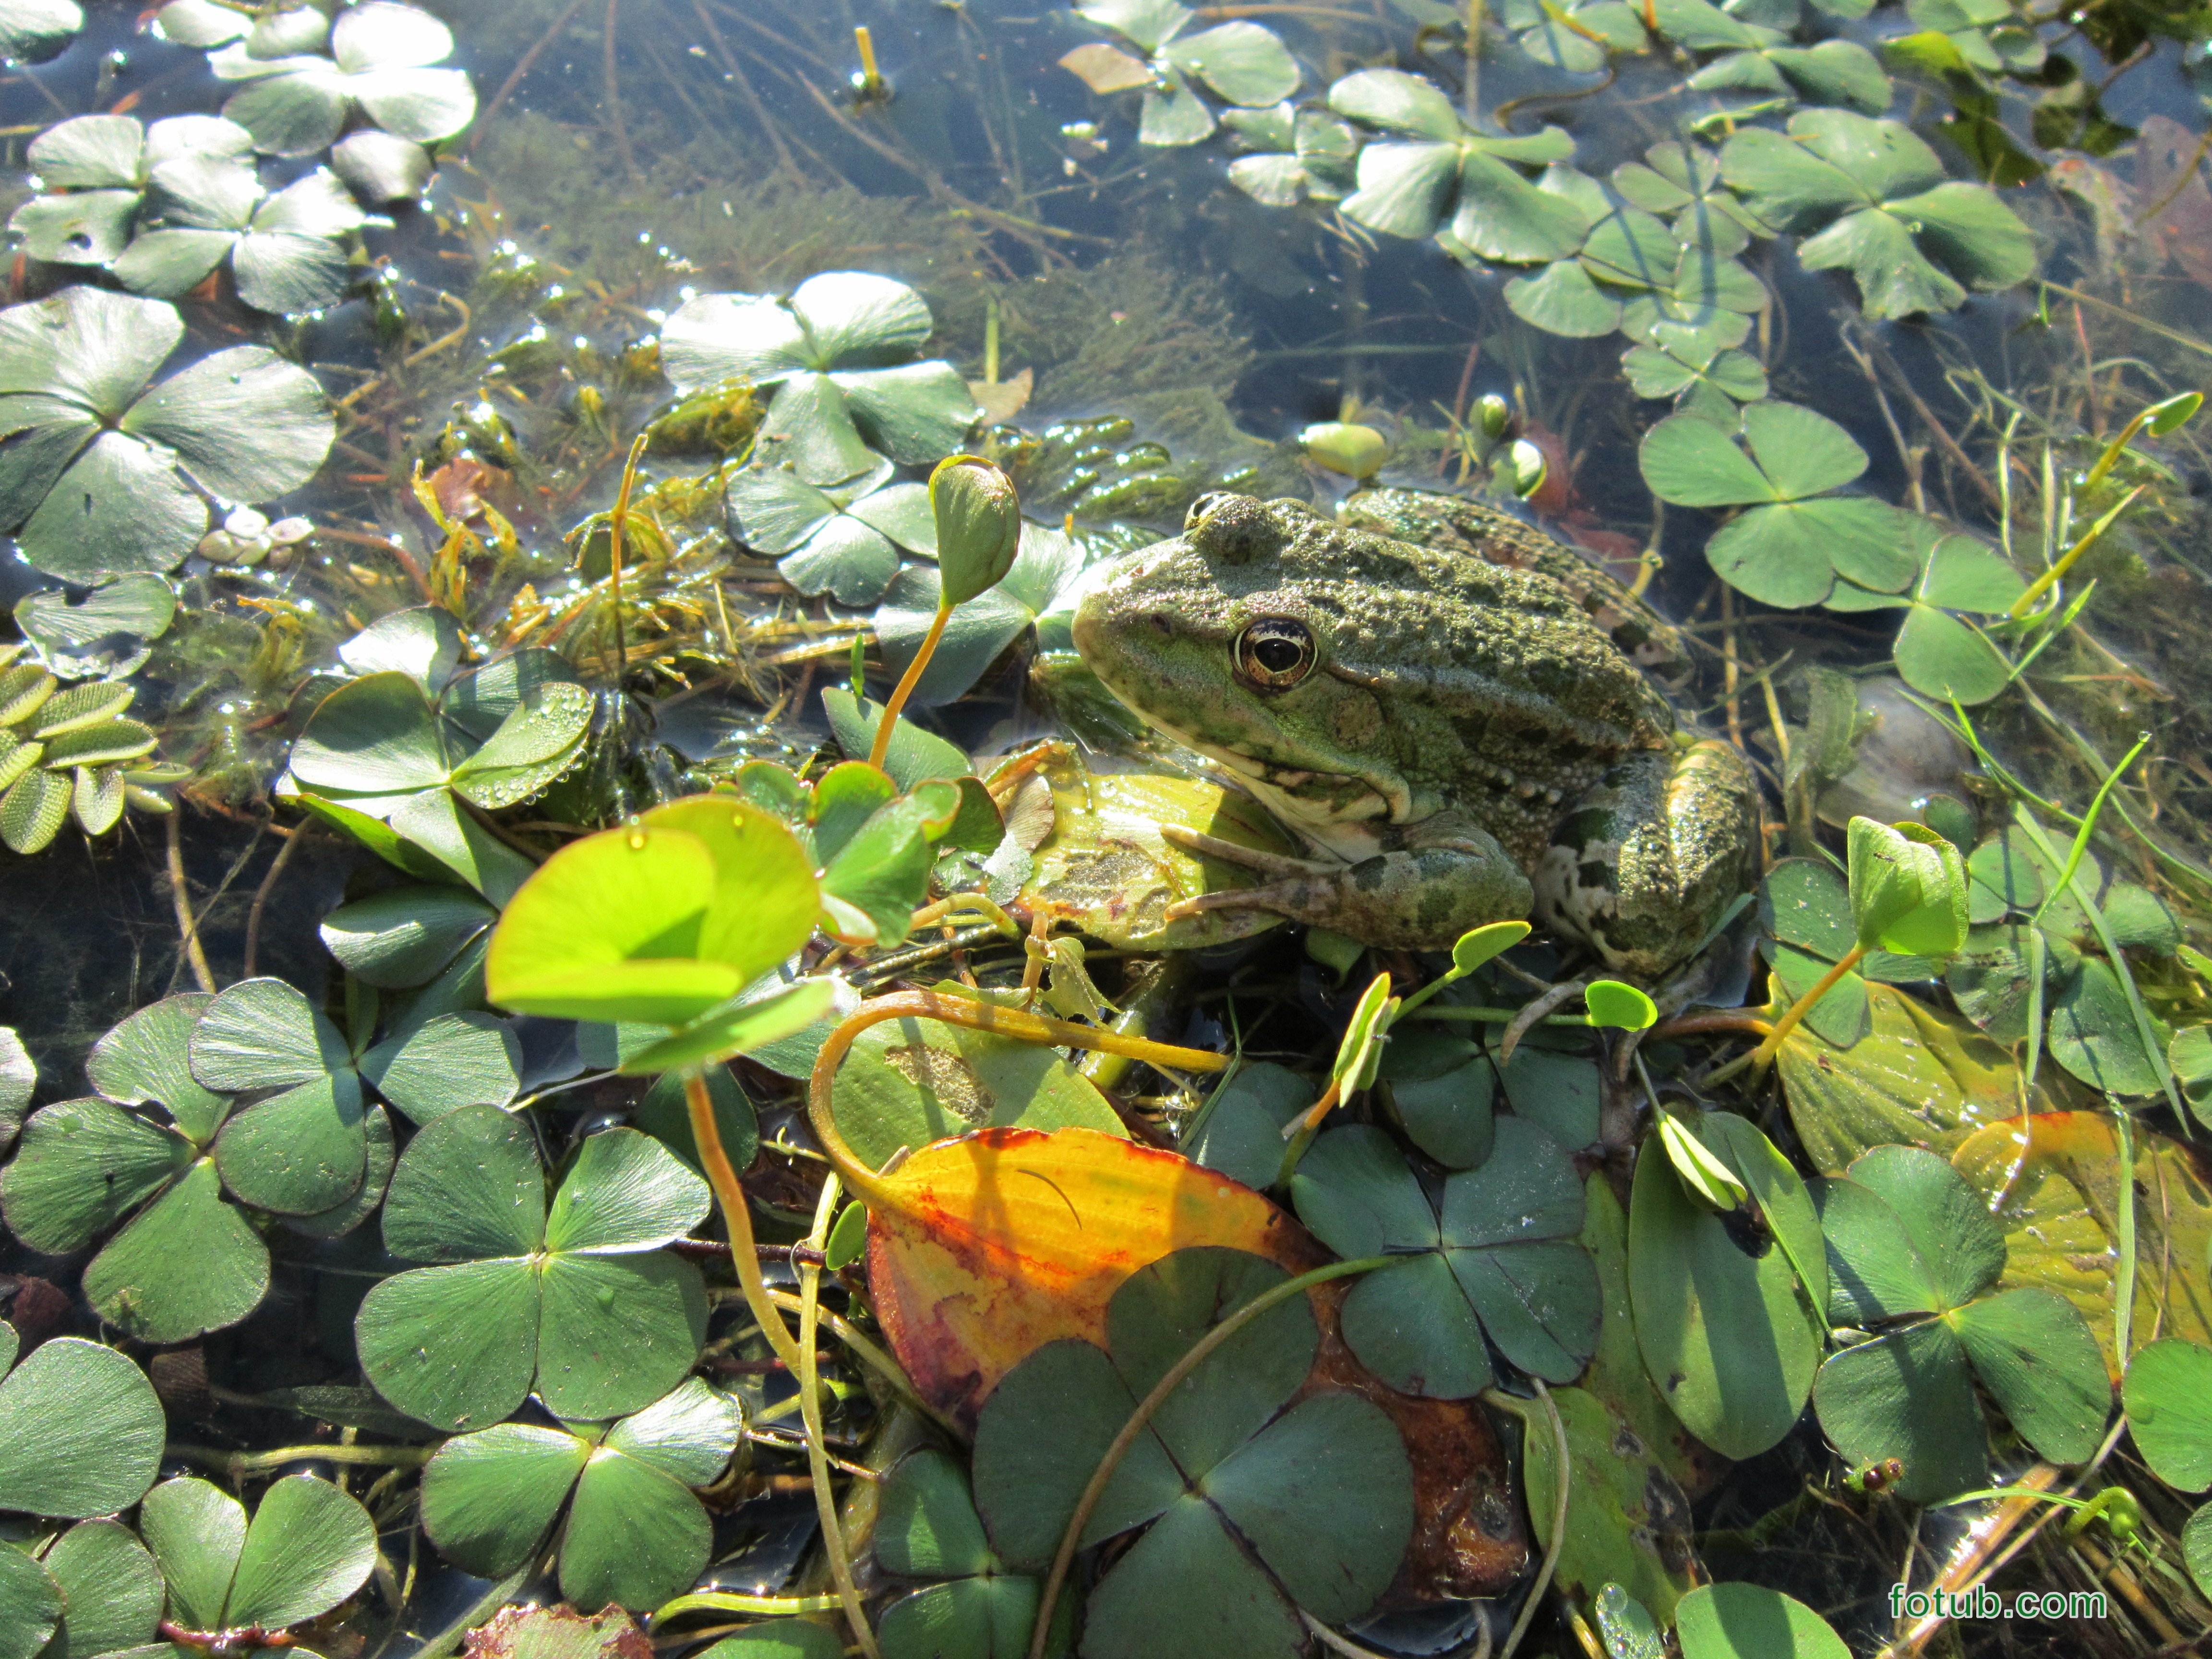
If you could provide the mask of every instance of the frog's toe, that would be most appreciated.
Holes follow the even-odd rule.
[[[1188,850],[1275,878],[1278,882],[1310,881],[1328,876],[1332,867],[1316,862],[1242,844],[1177,824],[1164,823],[1158,826],[1162,838]],[[1248,892],[1210,896],[1228,903],[1254,903]]]

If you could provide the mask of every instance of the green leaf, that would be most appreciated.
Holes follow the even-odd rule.
[[[1849,1659],[1850,1650],[1818,1613],[1779,1591],[1747,1583],[1707,1584],[1692,1590],[1677,1604],[1675,1618],[1684,1659]]]
[[[1212,91],[1232,104],[1256,107],[1275,104],[1295,94],[1302,80],[1302,71],[1283,41],[1268,29],[1240,20],[1170,41],[1161,53],[1173,65],[1205,82]]]
[[[2130,1431],[2139,1451],[2157,1477],[2179,1491],[2197,1492],[2212,1486],[2212,1348],[2178,1338],[2162,1338],[2144,1346],[2133,1355],[2124,1378],[2123,1394]]]
[[[1620,326],[1621,302],[1599,288],[1582,263],[1573,259],[1559,259],[1548,264],[1535,276],[1517,276],[1506,283],[1504,292],[1508,305],[1522,319],[1550,333],[1576,338],[1600,338]]]
[[[111,1520],[82,1521],[56,1539],[40,1562],[64,1595],[64,1614],[55,1647],[48,1650],[48,1659],[89,1659],[154,1641],[165,1600],[160,1571],[153,1558],[125,1526]]]
[[[73,1337],[57,1337],[42,1343],[0,1381],[0,1510],[73,1518],[120,1511],[138,1501],[152,1484],[163,1449],[167,1424],[160,1401],[137,1365],[117,1351]]]
[[[160,1565],[168,1591],[172,1619],[191,1629],[218,1630],[248,1523],[244,1505],[210,1483],[196,1478],[183,1477],[165,1481],[145,1495],[140,1515],[140,1532]]]
[[[451,1437],[438,1448],[424,1470],[422,1485],[422,1527],[444,1559],[483,1578],[503,1576],[535,1554],[594,1448],[567,1431],[511,1421]]]
[[[911,702],[926,708],[951,702],[966,693],[1006,648],[1073,592],[1090,556],[1084,542],[1054,527],[1024,523],[1013,564],[996,586],[957,609],[941,635],[939,647],[915,687]],[[933,624],[942,591],[939,573],[926,565],[908,565],[893,580],[873,623],[888,666],[903,668]],[[885,762],[902,787],[911,788],[917,776],[956,776],[970,770],[966,756],[957,750],[924,773]],[[893,753],[914,726],[904,722],[894,733]],[[848,752],[866,753],[867,744],[847,745]],[[825,691],[825,699],[850,694]],[[922,734],[930,744],[943,743]]]
[[[506,1107],[520,1091],[523,1060],[520,1042],[507,1024],[482,1012],[437,1015],[411,1030],[404,1030],[362,1056],[362,1072],[390,1103],[420,1125],[462,1106],[482,1103]]]
[[[335,908],[325,915],[319,930],[325,945],[349,973],[369,984],[392,989],[419,985],[434,977],[471,939],[477,936],[496,919],[497,910],[475,896],[451,887],[417,884],[394,888]]]
[[[2111,1386],[2097,1340],[2079,1311],[2056,1290],[2037,1285],[2017,1288],[1976,1302],[1960,1310],[1953,1325],[1973,1370],[2016,1431],[2045,1458],[2055,1463],[2083,1463],[2094,1455],[2103,1436],[2111,1405]]]
[[[61,1622],[64,1607],[62,1589],[45,1569],[27,1554],[12,1546],[0,1550],[0,1659],[34,1659]]]
[[[925,1448],[902,1459],[883,1482],[874,1539],[876,1558],[886,1571],[912,1577],[941,1578],[969,1577],[1000,1570],[974,1506],[967,1474],[961,1464],[944,1452]]]
[[[0,1214],[18,1240],[46,1254],[65,1254],[82,1248],[95,1234],[118,1222],[175,1176],[192,1158],[193,1148],[182,1136],[98,1099],[56,1103],[33,1114],[26,1124],[15,1158],[0,1174]]]
[[[1657,1007],[1645,993],[1636,988],[1618,981],[1601,980],[1591,982],[1585,989],[1584,1000],[1594,1025],[1632,1031],[1646,1030],[1657,1022]]]
[[[1930,1503],[1988,1484],[1987,1428],[1976,1400],[1965,1353],[1956,1337],[1939,1321],[1916,1323],[1833,1354],[1822,1366],[1812,1396],[1822,1429],[1848,1463],[1862,1468],[1893,1458],[1904,1464],[1905,1473],[1889,1489],[1911,1503]]]
[[[654,1139],[631,1130],[604,1131],[586,1139],[546,1216],[544,1244],[551,1252],[600,1255],[645,1250],[683,1238],[706,1217],[712,1198],[705,1180]]]
[[[263,1491],[240,1550],[225,1609],[223,1627],[283,1628],[318,1617],[351,1595],[366,1580],[377,1559],[376,1528],[360,1503],[329,1482],[301,1474],[276,1480]]]
[[[488,995],[520,1012],[599,1020],[647,1020],[678,1025],[727,1000],[797,951],[811,932],[819,900],[812,872],[791,832],[771,817],[728,797],[698,797],[656,809],[626,828],[575,841],[550,859],[511,901],[493,937],[486,967]]]
[[[143,1341],[178,1342],[240,1322],[262,1303],[270,1279],[268,1247],[234,1206],[222,1200],[220,1177],[213,1161],[203,1159],[126,1225],[87,1267],[82,1284],[86,1298],[103,1318]]]

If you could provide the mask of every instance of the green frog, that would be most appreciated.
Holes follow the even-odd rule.
[[[1462,498],[1379,489],[1354,496],[1336,522],[1297,502],[1216,493],[1193,503],[1182,536],[1125,556],[1081,602],[1073,625],[1077,650],[1109,690],[1156,729],[1224,765],[1311,850],[1311,858],[1288,857],[1179,830],[1173,839],[1268,878],[1262,885],[1185,898],[1176,908],[1260,908],[1385,947],[1445,948],[1471,927],[1532,915],[1620,972],[1652,981],[1698,945],[1755,876],[1759,848],[1758,790],[1742,756],[1724,743],[1679,732],[1670,703],[1646,672],[1680,659],[1680,641],[1613,579],[1527,525]]]

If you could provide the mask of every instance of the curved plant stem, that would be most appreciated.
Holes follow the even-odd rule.
[[[1106,1450],[1079,1501],[1065,1531],[1037,1605],[1027,1659],[1043,1659],[1054,1608],[1087,1524],[1120,1462],[1161,1406],[1211,1353],[1266,1311],[1323,1282],[1393,1265],[1399,1258],[1379,1256],[1329,1264],[1285,1280],[1241,1307],[1202,1336],[1163,1376],[1139,1405]]]
[[[869,1000],[831,1031],[815,1061],[809,1085],[808,1116],[815,1135],[844,1184],[869,1205],[900,1208],[900,1195],[883,1177],[860,1161],[838,1133],[830,1109],[833,1085],[839,1066],[860,1032],[887,1020],[916,1016],[1044,1046],[1077,1048],[1121,1055],[1165,1068],[1218,1073],[1229,1066],[1228,1055],[1159,1043],[1103,1029],[1050,1018],[1000,1006],[933,992],[907,992]],[[752,1245],[749,1229],[743,1249],[748,1252]],[[705,1099],[702,1082],[698,1098]],[[694,1106],[695,1122],[701,1109]]]
[[[949,1414],[924,1399],[894,1358],[842,1317],[825,1309],[819,1315],[823,1324],[865,1364],[873,1370],[910,1407],[926,1416],[954,1441],[963,1443],[970,1437]],[[775,1306],[799,1311],[800,1298],[784,1291],[770,1290],[769,1297]]]
[[[869,764],[879,769],[883,767],[896,721],[924,669],[934,653],[954,608],[951,603],[941,601],[927,634],[885,706],[870,750]]]
[[[654,1610],[653,1617],[656,1629],[675,1616],[695,1612],[721,1612],[757,1617],[787,1617],[840,1611],[842,1604],[836,1595],[751,1595],[726,1592],[701,1592],[676,1598]]]
[[[167,872],[183,950],[200,990],[213,994],[218,988],[198,935],[198,926],[191,909],[181,849],[180,835],[181,808],[173,807],[166,817]]]
[[[832,1490],[820,1394],[817,1348],[821,1267],[809,1261],[798,1267],[800,1279],[799,1396],[815,1503],[824,1549],[846,1620],[866,1659],[881,1659],[854,1576],[851,1559]],[[825,1243],[840,1193],[840,1183],[834,1172],[823,1182],[807,1243],[817,1255]]]
[[[1534,1620],[1554,1575],[1565,1543],[1571,1483],[1571,1451],[1563,1418],[1541,1378],[1530,1377],[1553,1431],[1559,1474],[1549,1541],[1539,1576],[1525,1600],[1519,1615],[1498,1655],[1498,1659],[1510,1659]]]
[[[685,1075],[685,1091],[690,1122],[703,1169],[722,1210],[732,1247],[732,1264],[748,1307],[775,1353],[795,1378],[804,1374],[800,1349],[770,1300],[759,1263],[748,1202],[722,1144],[702,1070],[694,1068]]]
[[[1754,1075],[1762,1074],[1771,1063],[1784,1041],[1824,995],[1851,971],[1867,953],[1865,945],[1856,945],[1787,1010],[1747,1060]]]
[[[627,671],[627,646],[621,610],[621,587],[625,530],[638,467],[649,435],[641,431],[632,443],[623,472],[617,500],[609,519],[609,542],[611,565],[611,602],[616,643],[616,660],[612,683],[618,692]],[[614,0],[610,0],[608,25],[611,41]]]

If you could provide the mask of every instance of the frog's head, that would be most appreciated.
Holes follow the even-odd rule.
[[[1407,815],[1406,787],[1391,767],[1389,723],[1371,676],[1350,668],[1336,654],[1351,616],[1345,604],[1344,532],[1297,502],[1212,494],[1192,505],[1182,535],[1126,556],[1081,601],[1072,627],[1076,648],[1108,688],[1154,726],[1250,778],[1279,813],[1312,826]]]

